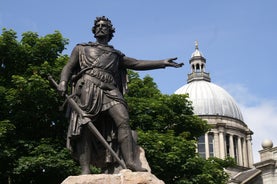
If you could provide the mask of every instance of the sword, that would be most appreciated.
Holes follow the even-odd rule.
[[[107,142],[101,134],[88,117],[86,117],[86,114],[78,105],[69,95],[65,94],[67,101],[71,108],[78,113],[81,117],[83,122],[82,124],[87,124],[87,125],[89,129],[102,144],[106,149],[108,149],[117,162],[121,165],[123,169],[127,169],[126,165],[125,164],[118,156]],[[54,85],[56,89],[58,89],[58,85],[51,75],[48,75],[48,80]]]

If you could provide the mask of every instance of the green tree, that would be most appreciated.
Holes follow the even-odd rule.
[[[227,182],[228,176],[224,171],[223,167],[232,166],[234,163],[232,159],[223,160],[215,158],[211,158],[208,160],[203,159],[195,152],[196,148],[197,139],[202,135],[209,130],[209,126],[207,122],[194,115],[192,105],[187,95],[165,95],[160,92],[150,76],[140,79],[137,73],[129,71],[130,84],[129,87],[129,92],[126,96],[129,107],[131,123],[133,129],[138,129],[140,145],[145,149],[147,159],[151,167],[153,173],[168,184],[175,184],[179,183],[190,184],[198,184],[202,183],[217,184],[223,184]]]
[[[58,31],[41,37],[37,33],[31,32],[23,33],[19,42],[15,31],[3,29],[0,39],[0,151],[0,183],[60,183],[67,175],[77,175],[80,171],[77,163],[73,161],[68,151],[65,147],[66,138],[67,122],[64,116],[64,112],[59,112],[58,108],[64,101],[51,86],[47,78],[48,73],[57,79],[62,68],[68,60],[68,56],[61,54],[68,42]],[[228,177],[222,168],[232,163],[218,159],[203,160],[195,152],[195,146],[198,137],[206,132],[209,128],[206,122],[193,114],[193,109],[187,95],[165,95],[161,93],[152,78],[148,76],[141,79],[137,73],[129,71],[129,93],[125,96],[129,105],[131,126],[139,131],[139,144],[143,147],[154,174],[169,184],[182,183],[191,184],[204,183],[224,183]]]
[[[43,183],[47,184],[52,183],[62,183],[63,179],[70,175],[79,173],[79,169],[76,167],[76,163],[70,158],[68,156],[68,150],[64,148],[64,145],[61,145],[59,141],[47,138],[49,139],[42,139],[39,141],[37,146],[29,145],[29,146],[33,147],[31,151],[25,156],[20,157],[16,166],[13,171],[15,175],[16,179],[16,183]]]
[[[65,135],[67,127],[67,122],[64,117],[64,114],[58,111],[58,107],[62,104],[62,100],[58,95],[55,90],[51,88],[47,79],[47,74],[51,74],[55,77],[59,76],[61,69],[69,57],[61,54],[68,42],[58,31],[40,38],[37,33],[29,32],[23,33],[20,41],[17,41],[16,31],[3,29],[0,39],[0,115],[0,147],[1,151],[0,156],[0,183],[49,183],[49,177],[52,179],[50,183],[58,183],[64,179],[68,174],[75,174],[79,172],[77,164],[73,162],[69,153],[65,148]]]
[[[15,158],[15,154],[16,150],[13,146],[13,142],[14,142],[12,138],[13,137],[15,136],[15,126],[7,120],[2,120],[4,121],[0,121],[0,167],[0,182],[3,183],[7,183],[9,178],[12,174],[13,166],[13,161]]]

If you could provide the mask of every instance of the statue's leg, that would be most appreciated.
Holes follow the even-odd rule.
[[[79,162],[81,167],[81,174],[89,174],[91,173],[90,170],[91,157],[92,151],[91,144],[92,146],[91,140],[91,136],[88,128],[86,127],[88,126],[83,126],[85,127],[82,127],[80,138],[78,143],[77,144],[77,149],[79,158]]]
[[[134,154],[135,156],[134,149],[135,143],[133,139],[131,129],[129,123],[129,115],[127,110],[125,106],[121,104],[118,104],[110,108],[108,112],[113,119],[118,129],[118,142],[120,145],[121,151],[127,168],[133,171],[143,172],[147,172],[147,170],[146,169],[141,167],[134,162]]]

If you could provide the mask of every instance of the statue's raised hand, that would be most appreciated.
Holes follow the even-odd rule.
[[[177,57],[174,58],[169,58],[164,60],[164,61],[167,67],[168,66],[178,68],[183,66],[185,64],[183,63],[177,63],[173,61],[177,59]]]

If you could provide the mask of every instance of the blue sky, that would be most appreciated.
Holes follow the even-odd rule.
[[[208,1],[204,0],[192,1],[176,0],[170,1],[144,0],[134,1],[120,0],[114,1],[103,0],[99,1],[87,0],[74,1],[62,0],[49,0],[45,1],[31,0],[0,0],[0,27],[15,30],[20,38],[21,33],[28,31],[36,32],[42,36],[52,33],[56,30],[60,31],[70,42],[65,53],[70,54],[71,50],[77,43],[90,41],[94,40],[91,29],[95,17],[104,15],[111,19],[116,30],[115,37],[110,43],[128,56],[140,59],[160,59],[178,56],[178,62],[185,62],[185,67],[178,69],[169,68],[152,71],[139,72],[142,77],[148,74],[153,77],[162,93],[171,94],[180,87],[186,84],[187,75],[190,71],[189,60],[194,48],[194,41],[198,40],[200,50],[207,60],[206,71],[210,73],[212,82],[224,88],[235,98],[242,110],[245,121],[254,132],[253,139],[253,148],[255,161],[259,161],[257,151],[261,149],[261,141],[266,138],[272,139],[277,145],[276,133],[277,129],[277,88],[274,75],[277,68],[276,50],[277,36],[277,10],[277,1],[271,0],[262,1],[258,0],[231,1],[215,0]]]

